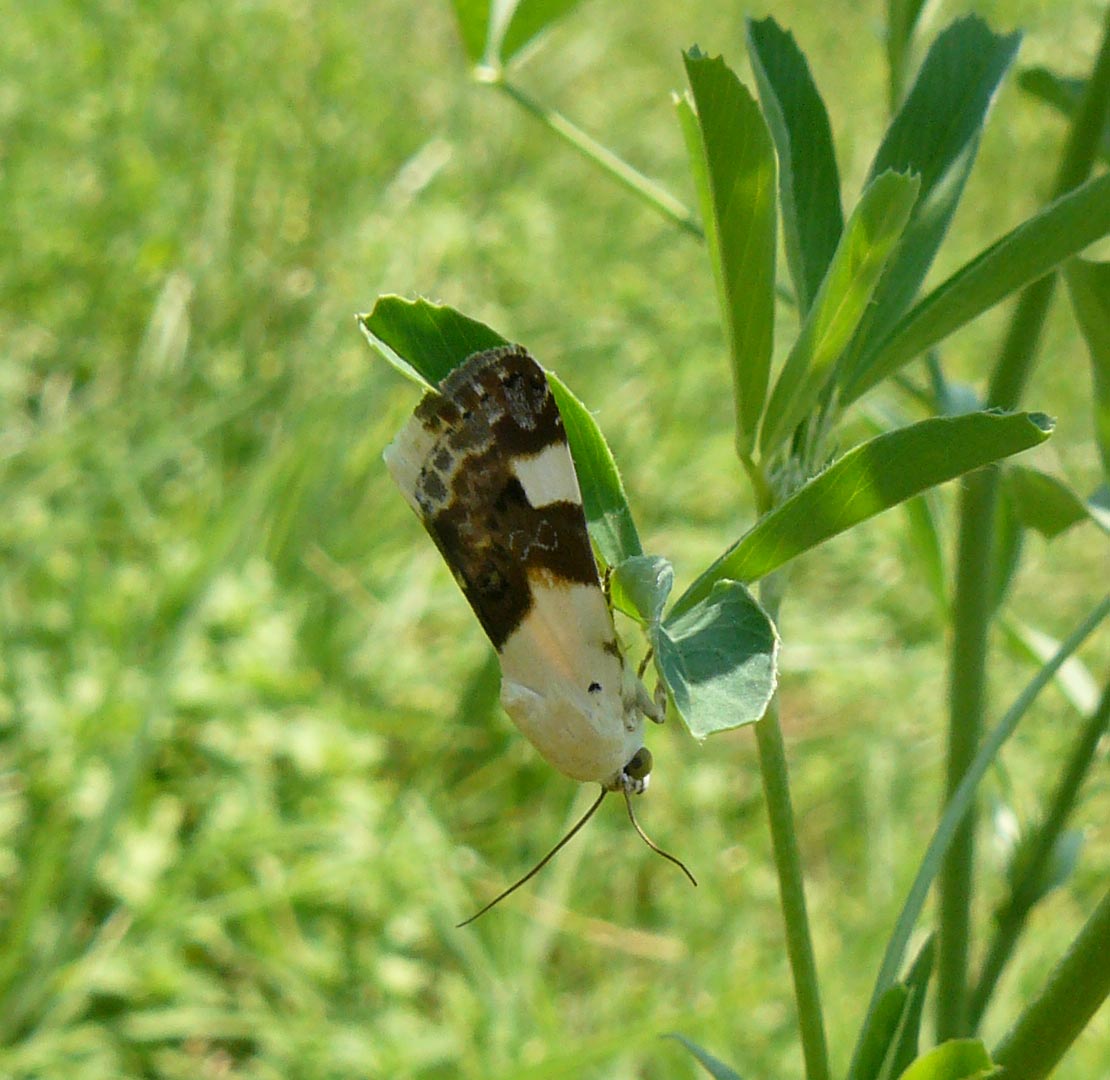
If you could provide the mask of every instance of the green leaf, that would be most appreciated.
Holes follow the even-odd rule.
[[[513,10],[496,52],[503,63],[507,62],[530,42],[576,6],[579,0],[520,0],[515,4],[506,5]]]
[[[940,508],[931,493],[927,492],[904,502],[909,539],[928,587],[936,604],[938,613],[944,618],[949,610],[948,576],[945,549],[938,521]]]
[[[781,371],[766,410],[761,436],[761,452],[765,458],[774,452],[815,405],[835,365],[854,334],[868,308],[879,279],[909,219],[919,186],[916,178],[886,172],[870,184],[844,230],[831,263],[799,335]]]
[[[986,1047],[978,1039],[958,1039],[941,1044],[920,1057],[901,1074],[899,1080],[980,1080],[984,1080],[996,1071]]]
[[[548,372],[548,380],[563,420],[583,498],[583,505],[591,537],[607,566],[617,566],[630,557],[642,555],[642,548],[616,463],[593,416],[556,375]]]
[[[934,939],[931,934],[919,951],[902,985],[907,989],[908,995],[896,1034],[877,1080],[893,1080],[902,1073],[917,1056],[921,1024],[928,984],[933,968],[935,953]]]
[[[886,38],[891,108],[896,107],[901,99],[906,70],[909,60],[914,32],[924,4],[924,0],[887,0],[887,27]]]
[[[1058,651],[1060,644],[1057,639],[1015,618],[1008,614],[999,622],[1006,636],[1006,643],[1017,656],[1037,667],[1045,663]],[[1094,712],[1100,696],[1099,687],[1089,669],[1080,656],[1072,656],[1060,667],[1056,676],[1058,688],[1068,702],[1083,716]]]
[[[954,274],[911,309],[853,373],[843,392],[845,403],[854,400],[907,362],[1018,290],[1055,269],[1061,263],[1110,232],[1110,175],[1102,175],[1071,191],[1016,228]]]
[[[989,570],[990,576],[988,594],[992,611],[996,611],[1002,607],[1018,569],[1023,551],[1026,533],[1019,521],[1004,486],[996,502],[994,517],[994,551]]]
[[[980,132],[1000,81],[1014,58],[1021,35],[996,36],[982,20],[973,16],[957,20],[936,38],[922,64],[914,85],[890,125],[869,171],[869,181],[889,170],[920,175],[921,183],[918,204],[898,251],[876,293],[874,305],[852,352],[856,357],[870,352],[870,343],[884,336],[905,310],[920,287],[951,222],[976,154]]]
[[[868,1013],[859,1040],[857,1052],[849,1071],[849,1080],[890,1080],[899,1075],[916,1056],[921,1017],[928,980],[931,974],[934,955],[933,940],[931,936],[920,951],[905,979],[887,988]]]
[[[579,0],[509,0],[502,2],[495,0],[452,0],[460,33],[468,59],[473,65],[484,64],[498,68],[521,50],[524,46],[577,4]]]
[[[1095,435],[1102,460],[1104,475],[1110,480],[1110,262],[1093,262],[1076,259],[1067,266],[1066,276],[1077,320],[1086,340],[1091,359],[1094,389]]]
[[[673,587],[674,571],[670,562],[663,557],[638,555],[626,559],[615,568],[609,580],[611,604],[617,609],[645,625],[651,625],[659,622],[667,599]]]
[[[719,581],[706,598],[679,615],[670,614],[664,622],[655,626],[651,634],[658,669],[672,695],[676,708],[693,735],[700,740],[713,733],[755,722],[763,715],[777,685],[778,636],[772,621],[748,590],[739,582]]]
[[[1054,476],[1026,466],[1013,465],[1005,471],[1003,481],[1017,521],[1024,527],[1033,529],[1048,539],[1056,537],[1077,523],[1089,519],[1086,502],[1065,483]]]
[[[801,314],[808,312],[836,248],[843,226],[839,178],[828,116],[806,60],[792,34],[780,28],[772,17],[759,21],[747,20],[747,44],[762,106],[777,150],[784,246]]]
[[[1087,501],[1088,512],[1095,523],[1106,533],[1110,536],[1110,484],[1103,483],[1090,496]]]
[[[426,389],[434,388],[457,366],[474,353],[509,343],[490,328],[448,306],[434,304],[422,298],[412,301],[393,294],[378,298],[371,313],[357,316],[360,327],[373,348],[400,372]]]
[[[766,124],[753,98],[720,57],[706,58],[695,48],[683,55],[697,113],[697,128],[691,128],[689,109],[679,111],[700,196],[707,239],[733,371],[738,448],[745,453],[752,448],[766,393],[773,341],[775,270],[775,152]]]
[[[380,297],[372,313],[357,318],[371,345],[400,372],[430,390],[473,353],[507,344],[506,340],[487,326],[447,306],[432,304],[425,300],[409,301],[397,296]],[[563,419],[583,499],[583,506],[592,538],[607,565],[617,566],[630,556],[643,554],[615,461],[593,416],[559,378],[549,371],[547,377]]]
[[[897,1036],[900,1022],[910,998],[910,992],[901,982],[888,987],[868,1016],[865,1030],[861,1037],[859,1055],[849,1075],[850,1080],[877,1080],[885,1059]]]
[[[1052,106],[1069,119],[1077,116],[1087,88],[1087,79],[1063,76],[1043,67],[1035,66],[1022,71],[1018,78],[1018,84],[1022,90]],[[1110,160],[1110,122],[1104,122],[1099,145],[1099,155],[1105,160]]]
[[[742,1080],[739,1074],[691,1040],[682,1035],[675,1033],[669,1033],[666,1037],[674,1039],[686,1048],[715,1080]]]
[[[833,536],[929,488],[1040,443],[1050,435],[1053,421],[1041,414],[983,412],[951,417],[931,418],[872,439],[852,449],[757,522],[751,530],[717,560],[686,590],[673,609],[681,613],[704,598],[717,580],[755,581]]]

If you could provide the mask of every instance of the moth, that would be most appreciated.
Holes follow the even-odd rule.
[[[591,545],[579,486],[562,417],[543,369],[522,346],[509,345],[472,354],[421,400],[413,415],[383,455],[389,471],[444,558],[499,657],[502,677],[500,699],[504,711],[550,765],[573,780],[599,782],[602,792],[587,813],[536,867],[466,922],[472,921],[536,874],[594,813],[608,792],[621,792],[636,831],[653,849],[678,865],[695,881],[683,864],[650,841],[636,822],[630,798],[648,788],[653,759],[643,740],[644,718],[662,723],[664,714],[625,659]]]

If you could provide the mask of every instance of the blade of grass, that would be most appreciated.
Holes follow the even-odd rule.
[[[872,993],[868,1017],[882,995],[896,980],[910,937],[923,909],[931,885],[938,875],[944,858],[973,803],[977,786],[1040,692],[1052,679],[1059,668],[1110,613],[1110,596],[1106,596],[1063,643],[1053,658],[1035,675],[982,744],[946,806],[940,821],[931,839],[898,918],[884,954]],[[860,1031],[867,1031],[867,1021]]]
[[[1067,266],[1066,277],[1076,316],[1087,343],[1091,360],[1093,385],[1094,431],[1103,466],[1104,476],[1110,480],[1110,262],[1095,263],[1077,259]]]
[[[949,724],[946,791],[951,798],[971,766],[985,718],[987,637],[994,608],[991,592],[999,486],[996,473],[986,472],[962,489],[959,511],[957,575],[952,608],[953,631],[949,669]],[[948,854],[939,887],[937,1010],[937,1038],[956,1038],[968,1032],[968,967],[975,818],[971,813]],[[1021,297],[990,380],[987,403],[996,407],[1014,409],[1030,376],[1053,289],[1054,277],[1046,276],[1027,288]],[[1102,42],[1084,100],[1063,152],[1055,187],[1058,196],[1075,188],[1092,169],[1110,101],[1110,7],[1104,17]],[[1110,215],[1110,198],[1103,197],[1102,214]]]
[[[1102,899],[1064,957],[1051,974],[1046,985],[995,1049],[993,1058],[1008,1080],[1042,1080],[1050,1075],[1065,1053],[1110,993],[1110,965],[1105,961],[1110,952],[1110,891]]]
[[[1068,819],[1077,801],[1080,788],[1092,765],[1100,742],[1110,728],[1110,684],[1104,690],[1099,704],[1085,723],[1066,766],[1062,772],[1043,823],[1030,837],[1019,865],[1019,875],[1012,885],[1010,895],[995,917],[995,932],[978,981],[970,997],[970,1021],[974,1028],[978,1027],[1002,972],[1013,952],[1031,910],[1044,893],[1042,885],[1054,851]]]
[[[705,235],[695,213],[674,196],[592,137],[559,112],[542,104],[521,88],[497,73],[490,73],[485,80],[500,90],[586,159],[605,172],[649,207],[687,233],[703,240]]]

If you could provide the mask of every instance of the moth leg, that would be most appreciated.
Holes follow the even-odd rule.
[[[654,697],[648,693],[642,682],[637,681],[637,707],[640,712],[657,724],[661,724],[665,721],[666,703],[666,692],[662,682],[658,683]],[[660,691],[662,687],[662,696],[660,699]]]
[[[662,724],[665,720],[667,705],[667,688],[662,679],[659,679],[656,684],[654,692],[654,699],[653,703],[657,711],[658,715],[648,714],[653,721],[657,723]]]

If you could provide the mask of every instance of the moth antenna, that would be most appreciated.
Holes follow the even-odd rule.
[[[476,920],[536,875],[582,828],[598,809],[608,792],[606,788],[602,787],[600,795],[583,816],[569,831],[531,870],[488,903],[475,914],[457,925],[456,928],[462,928]]]
[[[644,656],[639,665],[637,675],[638,678],[642,679],[647,668],[653,657],[654,651],[653,647],[649,646]]]
[[[698,883],[691,872],[681,860],[661,848],[653,841],[647,835],[639,824],[634,813],[629,792],[624,790],[624,795],[629,817],[635,829],[643,841],[655,852],[679,867],[695,887]]]

